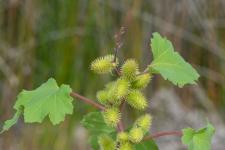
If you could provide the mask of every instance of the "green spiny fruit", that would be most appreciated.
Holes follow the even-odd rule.
[[[121,118],[121,114],[118,108],[114,107],[110,108],[108,108],[104,111],[106,112],[103,112],[104,119],[106,123],[107,124],[111,126],[116,127],[117,123],[119,122]]]
[[[125,143],[121,143],[119,150],[133,150],[133,145],[131,143],[127,142]]]
[[[105,86],[107,90],[111,89],[116,83],[116,81],[112,81],[108,83],[105,85]]]
[[[147,73],[145,74],[144,74],[137,76],[135,80],[132,84],[133,89],[134,88],[141,89],[146,87],[149,83],[151,79],[151,75]]]
[[[132,106],[134,108],[139,109],[137,110],[142,110],[146,108],[147,106],[147,101],[145,97],[140,91],[136,90],[132,90],[128,95],[126,99],[128,104]]]
[[[118,141],[123,142],[128,141],[129,140],[129,136],[128,133],[124,132],[120,132],[119,134],[118,132],[117,139]]]
[[[111,150],[115,149],[115,143],[112,138],[106,135],[100,135],[102,136],[98,137],[98,142],[100,146],[100,150]]]
[[[110,82],[110,84],[106,85],[106,88],[108,92],[108,101],[112,104],[116,106],[120,105],[122,101],[122,99],[118,98],[117,90],[118,90],[117,86],[117,82]]]
[[[144,135],[142,129],[140,128],[134,127],[136,128],[132,128],[129,133],[129,140],[134,143],[138,143],[142,141],[140,140],[142,140]]]
[[[92,69],[95,73],[102,74],[103,74],[111,72],[113,68],[114,69],[117,66],[118,62],[114,63],[113,61],[114,57],[113,55],[106,55],[108,56],[101,57],[94,60],[91,64],[91,71]]]
[[[98,91],[96,96],[98,101],[102,104],[105,104],[103,105],[107,104],[108,100],[108,92],[105,90],[101,90],[103,91]]]
[[[122,78],[118,79],[118,80],[114,82],[110,82],[110,83],[106,85],[106,89],[108,90],[108,98],[110,103],[112,103],[112,104],[117,106],[121,104],[122,100],[122,98],[123,98],[127,95],[129,91],[130,83],[126,80]]]
[[[138,118],[136,122],[135,121],[135,126],[142,128],[142,129],[144,132],[144,133],[148,132],[151,126],[152,122],[152,116],[150,114],[146,114]]]
[[[116,95],[118,99],[124,98],[128,93],[129,91],[130,84],[126,79],[120,78],[122,79],[118,79],[116,83]]]
[[[123,65],[121,70],[122,76],[129,80],[129,81],[133,81],[135,79],[136,75],[136,74],[138,71],[138,65],[135,60],[131,59],[130,59],[126,61]]]

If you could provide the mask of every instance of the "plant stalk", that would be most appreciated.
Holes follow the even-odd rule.
[[[79,93],[73,92],[71,92],[70,95],[75,98],[77,98],[90,105],[94,106],[94,107],[103,111],[105,110],[105,107],[100,104],[99,104],[93,100],[87,98],[83,96],[78,94]]]
[[[159,132],[152,135],[149,135],[147,136],[142,140],[146,141],[147,140],[154,139],[164,136],[168,136],[172,135],[177,136],[182,136],[182,131],[166,131],[164,132]]]

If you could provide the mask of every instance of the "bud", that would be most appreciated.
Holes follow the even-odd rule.
[[[129,133],[129,140],[134,143],[138,143],[142,141],[140,140],[142,140],[144,135],[143,136],[143,132],[141,128],[140,128],[134,127],[136,128],[132,128]]]
[[[124,132],[120,132],[119,134],[118,132],[117,139],[119,142],[123,142],[128,141],[128,133]]]
[[[113,150],[115,147],[115,143],[112,138],[106,135],[102,135],[98,138],[98,142],[100,146],[100,150]]]
[[[122,143],[119,149],[120,150],[134,150],[132,144],[131,144],[128,142],[124,143]]]
[[[152,122],[152,116],[150,114],[146,114],[137,119],[136,123],[135,121],[135,126],[140,127],[144,132],[144,133],[148,132],[151,126]]]
[[[130,81],[133,81],[135,79],[136,75],[136,74],[138,71],[138,65],[135,60],[129,59],[131,60],[127,60],[122,67],[121,72],[123,77],[124,77]]]
[[[121,114],[118,108],[113,107],[111,108],[107,108],[105,112],[103,112],[104,119],[106,123],[107,124],[113,127],[116,127],[117,123],[119,122],[121,118]]]
[[[137,90],[132,90],[128,95],[126,100],[128,101],[126,102],[134,108],[139,109],[137,110],[142,110],[146,108],[147,106],[147,101],[143,94],[139,91]]]
[[[108,100],[108,92],[105,90],[101,90],[103,91],[98,91],[96,96],[98,101],[102,104],[105,104],[103,105],[107,104]]]
[[[144,74],[137,76],[135,80],[132,84],[132,87],[135,88],[139,89],[144,88],[148,85],[151,79],[151,78],[150,74],[146,73],[147,74]]]
[[[114,63],[113,62],[114,56],[112,55],[106,55],[108,56],[101,57],[94,60],[91,64],[91,71],[92,69],[95,73],[102,74],[108,73],[112,71],[112,69],[113,69],[117,66],[118,62]]]

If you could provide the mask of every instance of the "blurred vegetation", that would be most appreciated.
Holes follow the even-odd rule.
[[[89,69],[89,65],[92,60],[98,56],[113,52],[114,42],[114,35],[124,23],[128,29],[127,30],[123,40],[124,44],[119,54],[122,63],[125,58],[134,57],[141,62],[142,70],[151,60],[151,53],[149,49],[149,43],[152,33],[156,31],[168,37],[183,56],[197,68],[202,77],[199,82],[199,85],[213,102],[221,113],[224,113],[225,95],[225,23],[225,0],[167,0],[147,0],[143,1],[137,0],[126,0],[122,1],[116,0],[41,0],[0,0],[0,117],[1,123],[12,115],[13,111],[12,107],[14,103],[16,96],[23,88],[27,89],[31,89],[36,87],[50,77],[56,78],[59,83],[66,83],[71,85],[74,90],[90,98],[95,99],[95,92],[103,86],[103,82],[110,79],[106,77],[101,78],[93,74]],[[0,145],[2,150],[16,149],[26,150],[30,149],[35,150],[45,150],[80,149],[76,146],[80,143],[76,141],[76,121],[82,117],[77,112],[84,114],[94,109],[92,109],[75,100],[76,106],[74,115],[67,117],[66,121],[58,126],[54,127],[47,121],[41,125],[37,124],[33,125],[24,125],[22,120],[17,126],[7,133],[0,137]],[[183,102],[188,108],[194,105],[195,100],[192,94],[192,89],[190,85],[182,89],[176,89],[179,96],[183,97]],[[168,82],[162,81],[160,77],[155,77],[153,83],[147,93],[151,98],[151,93],[163,86],[171,86]]]

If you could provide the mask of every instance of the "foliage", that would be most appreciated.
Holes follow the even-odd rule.
[[[135,146],[136,150],[149,150],[150,147],[151,149],[152,150],[158,150],[158,146],[156,144],[153,140],[148,140],[150,141],[145,141],[136,145]]]
[[[90,113],[85,116],[84,117],[82,121],[81,122],[83,126],[87,128],[91,135],[92,134],[96,135],[105,134],[109,134],[115,132],[115,129],[113,127],[109,126],[107,126],[101,113],[102,112],[92,112]]]
[[[197,72],[193,69],[191,65],[184,61],[184,59],[176,52],[174,50],[173,46],[170,41],[169,42],[166,38],[162,38],[158,33],[154,33],[151,41],[151,45],[154,59],[152,63],[149,67],[150,72],[154,72],[159,73],[163,76],[164,79],[168,79],[169,80],[174,84],[179,86],[180,87],[184,86],[186,84],[195,84],[195,82],[198,78],[199,76]]]
[[[43,84],[38,88],[32,91],[28,91],[24,90],[19,94],[16,102],[13,108],[17,111],[13,118],[5,123],[3,130],[7,130],[8,129],[14,124],[15,124],[19,117],[21,113],[21,110],[23,110],[24,120],[27,123],[40,122],[38,123],[42,122],[45,117],[48,116],[53,125],[57,124],[64,120],[66,114],[72,114],[73,110],[72,99],[70,96],[71,91],[72,91],[68,85],[63,85],[59,87],[54,79],[50,78],[47,82]]]
[[[17,109],[17,111],[14,115],[12,119],[5,121],[5,122],[2,129],[1,133],[3,133],[5,131],[9,130],[12,126],[16,124],[22,112],[20,108],[18,111]]]
[[[195,83],[199,76],[195,69],[182,58],[174,49],[170,41],[165,38],[162,38],[158,33],[154,33],[151,43],[154,59],[144,72],[139,70],[139,65],[135,59],[129,59],[122,64],[119,69],[119,62],[116,55],[109,55],[98,58],[92,62],[90,67],[92,71],[98,74],[109,74],[114,76],[114,72],[117,74],[118,78],[114,81],[107,83],[103,90],[98,91],[96,95],[97,99],[101,104],[97,103],[77,94],[72,93],[71,88],[67,85],[58,86],[55,80],[51,78],[45,83],[33,91],[28,91],[24,90],[19,94],[15,105],[14,106],[17,112],[12,119],[5,122],[2,132],[7,130],[16,123],[20,115],[23,115],[26,123],[41,122],[48,116],[53,125],[57,124],[64,120],[66,114],[72,114],[73,110],[72,100],[72,96],[79,98],[85,102],[98,108],[103,112],[91,112],[84,117],[81,123],[89,131],[90,137],[89,141],[94,150],[108,150],[112,149],[123,150],[142,150],[149,149],[158,150],[157,146],[152,139],[146,141],[145,137],[151,127],[152,121],[152,117],[149,113],[139,117],[134,123],[131,128],[125,130],[122,123],[123,105],[126,103],[130,105],[134,109],[141,111],[145,110],[148,106],[148,101],[142,91],[149,84],[153,74],[158,73],[162,75],[164,79],[168,79],[175,85],[181,87],[187,84],[195,84]],[[205,149],[210,150],[210,142],[215,129],[209,123],[207,127],[198,131],[189,128],[183,130],[183,135],[182,140],[184,144],[188,145],[190,150],[196,150]]]
[[[86,128],[87,128],[90,134],[91,135],[92,135],[89,139],[90,144],[91,144],[93,149],[95,150],[99,150],[98,140],[98,136],[104,135],[107,134],[107,135],[115,132],[115,129],[112,127],[107,125],[105,122],[101,112],[91,112],[85,116],[81,122],[81,124]]]
[[[209,122],[208,125],[204,128],[201,129],[197,131],[191,128],[187,128],[183,129],[182,143],[186,144],[188,146],[189,150],[211,150],[211,140],[213,135],[215,131],[215,128]]]

